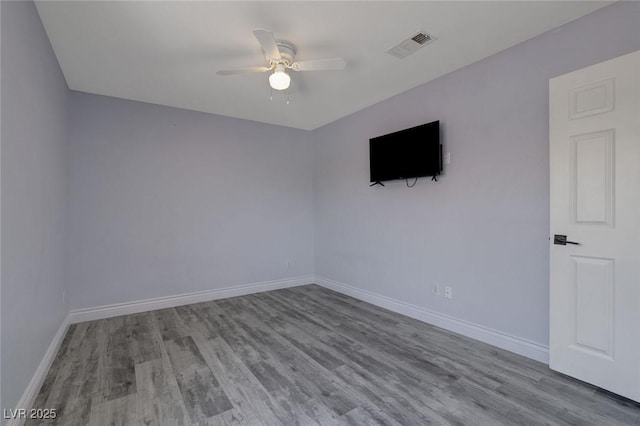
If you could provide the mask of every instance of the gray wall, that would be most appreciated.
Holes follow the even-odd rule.
[[[70,210],[71,308],[83,308],[313,274],[313,253],[312,136],[310,132],[161,106],[73,92],[69,101],[71,165]]]
[[[548,241],[549,231],[548,80],[552,77],[640,49],[640,2],[615,4],[472,65],[314,131],[315,188],[315,271],[317,275],[544,344],[548,344]],[[422,178],[414,188],[407,188],[404,181],[389,182],[386,187],[368,188],[368,138],[434,120],[442,120],[445,151],[451,151],[452,161],[438,184]],[[432,294],[433,283],[454,286],[454,298],[450,301]]]
[[[66,106],[68,90],[33,2],[2,2],[1,4],[2,59],[1,104],[2,138],[1,179],[2,201],[1,247],[2,275],[1,303],[2,321],[1,338],[2,342],[1,371],[2,408],[14,408],[69,309],[61,298],[65,287],[67,195],[67,163]]]

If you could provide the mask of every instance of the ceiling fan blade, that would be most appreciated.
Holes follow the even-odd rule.
[[[246,68],[227,70],[220,70],[215,73],[221,76],[233,75],[253,73],[259,73],[268,71],[272,68],[266,67],[250,67]]]
[[[290,67],[292,69],[295,71],[308,71],[331,70],[343,70],[346,66],[346,61],[342,58],[328,58],[330,59],[325,59],[302,61],[292,63]]]
[[[263,49],[267,57],[274,60],[280,60],[281,56],[277,46],[275,36],[273,32],[262,29],[254,29],[253,31],[254,35],[259,42]]]

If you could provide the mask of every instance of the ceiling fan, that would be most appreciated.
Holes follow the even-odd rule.
[[[289,42],[281,40],[276,40],[274,33],[263,29],[256,29],[252,32],[260,44],[265,54],[265,58],[267,62],[267,66],[259,67],[253,67],[228,70],[219,70],[216,74],[222,76],[273,71],[269,78],[269,82],[271,87],[276,90],[286,90],[290,85],[291,79],[285,70],[303,71],[340,70],[346,68],[346,61],[341,58],[335,58],[301,61],[294,61],[296,51],[296,47]]]

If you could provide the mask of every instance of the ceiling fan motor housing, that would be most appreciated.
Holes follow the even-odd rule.
[[[277,40],[276,43],[278,49],[281,57],[281,61],[275,61],[271,58],[267,57],[267,60],[274,62],[284,62],[288,65],[292,64],[296,54],[296,46],[289,42],[281,40]]]

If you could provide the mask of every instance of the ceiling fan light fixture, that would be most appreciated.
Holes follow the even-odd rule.
[[[289,75],[285,72],[285,68],[283,64],[278,64],[274,72],[269,77],[269,81],[270,85],[273,89],[281,91],[282,90],[286,90],[290,85],[291,79]]]

